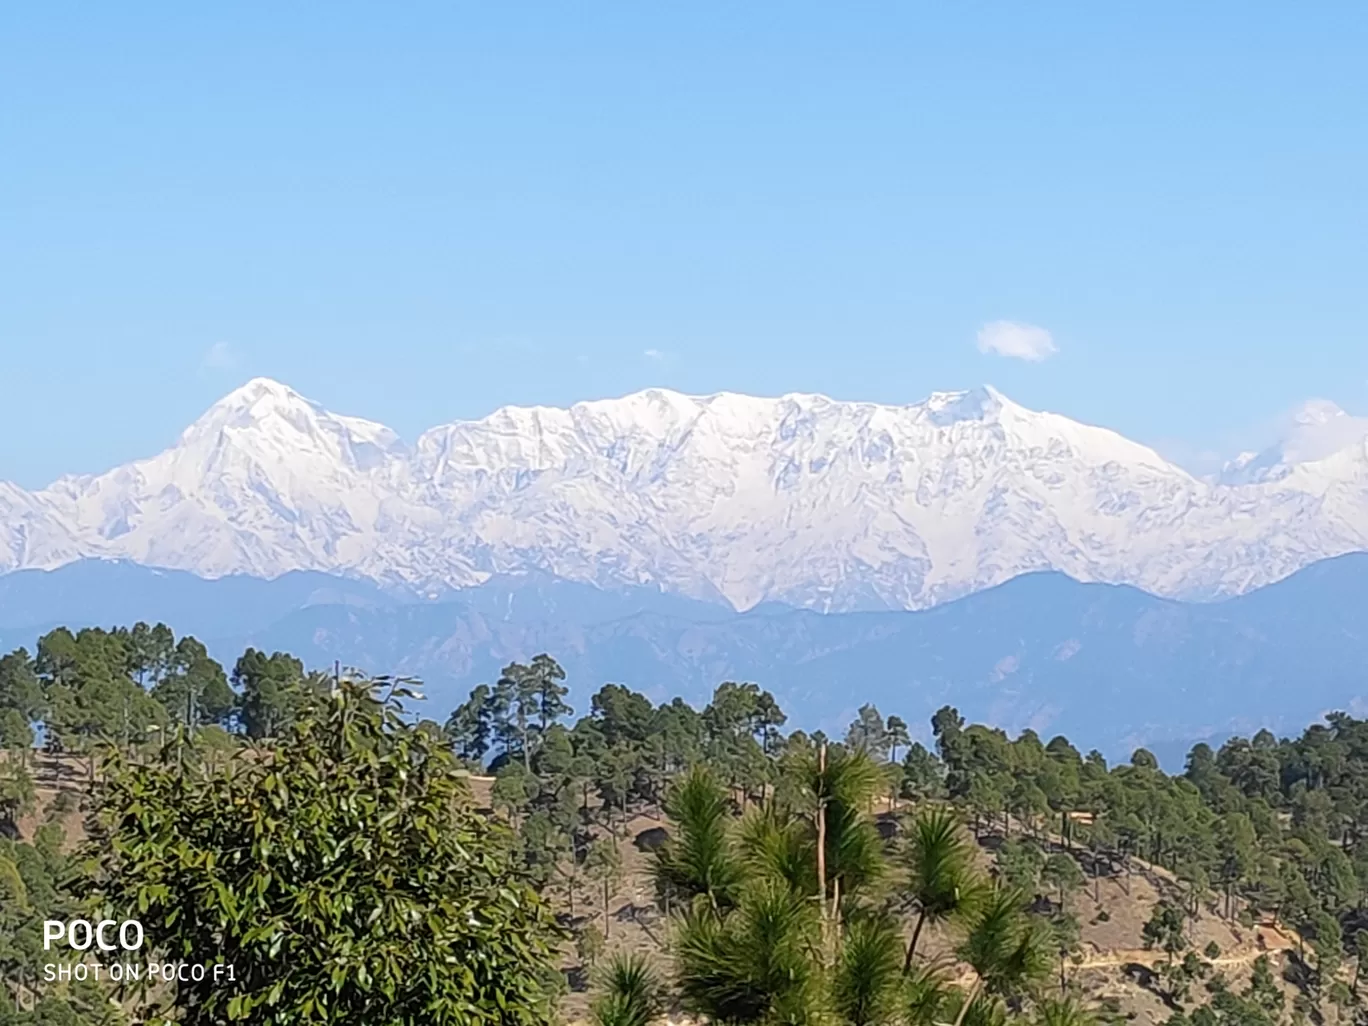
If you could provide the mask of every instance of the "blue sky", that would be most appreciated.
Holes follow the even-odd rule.
[[[512,403],[566,403],[660,384],[688,391],[815,392],[894,403],[989,381],[1023,403],[1106,424],[1175,453],[1234,447],[1300,399],[1321,395],[1368,413],[1368,4],[588,4],[6,5],[0,19],[0,477],[37,487],[61,472],[94,471],[161,448],[213,400],[255,374],[279,378],[336,410],[384,420],[403,434]],[[979,351],[979,329],[1000,319],[1044,328],[1055,353],[1028,361]]]

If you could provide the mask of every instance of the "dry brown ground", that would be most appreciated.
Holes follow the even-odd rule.
[[[1143,948],[1142,928],[1154,905],[1165,893],[1174,894],[1174,883],[1167,872],[1140,863],[1129,878],[1104,878],[1098,883],[1096,900],[1092,881],[1071,896],[1069,905],[1080,922],[1080,954],[1064,968],[1069,987],[1081,991],[1090,1002],[1113,1007],[1122,1018],[1137,1024],[1162,1024],[1174,1013],[1154,990],[1142,983],[1166,959],[1163,953]],[[619,845],[625,868],[623,883],[612,897],[607,951],[645,951],[664,972],[669,966],[660,944],[668,929],[668,922],[652,901],[649,856],[639,851],[632,840],[642,831],[663,825],[662,821],[648,814],[632,818]],[[1221,951],[1211,965],[1238,991],[1246,985],[1255,959],[1268,953],[1276,976],[1297,944],[1293,936],[1271,923],[1245,928],[1220,916],[1216,907],[1203,908],[1189,929],[1190,948],[1200,953],[1213,941]],[[571,991],[562,1002],[562,1015],[569,1024],[586,1023],[589,994]],[[956,942],[952,934],[929,928],[922,945],[927,957],[948,956]],[[589,906],[577,905],[577,924],[591,922],[601,926],[604,919],[593,903],[599,900],[586,888],[582,898]],[[1193,984],[1191,1008],[1208,996],[1201,982]],[[567,970],[578,964],[571,944],[563,951]],[[1284,984],[1289,1008],[1296,988]],[[688,1021],[676,1011],[669,1020],[677,1025]],[[961,982],[969,982],[968,969],[960,969]]]
[[[1155,902],[1175,885],[1167,872],[1140,864],[1129,879],[1114,877],[1099,881],[1096,900],[1092,881],[1071,896],[1071,908],[1081,925],[1080,955],[1064,969],[1071,987],[1080,989],[1090,1000],[1112,1006],[1124,1018],[1137,1024],[1163,1024],[1174,1011],[1152,990],[1138,980],[1164,960],[1163,954],[1143,948],[1141,929]],[[617,831],[624,873],[609,900],[605,952],[642,951],[664,968],[668,967],[662,946],[669,929],[668,920],[654,903],[649,856],[632,843],[641,832],[665,825],[655,814],[638,814]],[[1218,915],[1215,907],[1204,908],[1190,927],[1191,949],[1200,952],[1212,941],[1221,949],[1213,964],[1234,987],[1244,987],[1254,960],[1263,953],[1270,954],[1276,972],[1297,946],[1294,936],[1270,923],[1247,929]],[[38,808],[18,822],[22,837],[29,838],[63,791],[83,798],[88,790],[88,763],[74,756],[38,756],[32,767],[38,780]],[[590,923],[603,930],[602,895],[596,885],[585,879],[576,895],[574,918],[569,917],[562,890],[555,892],[567,922],[576,929]],[[566,993],[560,1012],[567,1023],[585,1022],[590,994],[582,989]],[[927,957],[949,955],[955,939],[940,931],[928,929],[923,946]],[[81,810],[74,808],[59,818],[71,844],[84,838]],[[562,948],[562,967],[576,981],[592,975],[580,966],[571,942]],[[493,777],[469,778],[477,807],[489,808]],[[1193,987],[1194,997],[1206,998],[1200,982]],[[670,1020],[677,1025],[688,1021],[676,1012]],[[1295,988],[1286,985],[1289,1009]]]

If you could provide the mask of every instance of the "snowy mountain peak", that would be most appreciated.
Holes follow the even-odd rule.
[[[1291,418],[1292,422],[1298,425],[1324,425],[1349,416],[1346,411],[1333,401],[1324,399],[1311,399],[1304,403],[1293,411]]]
[[[1311,473],[1321,477],[1327,472],[1340,477],[1347,468],[1352,476],[1362,457],[1351,451],[1361,449],[1368,438],[1368,417],[1353,417],[1331,400],[1313,399],[1292,410],[1284,419],[1284,426],[1277,440],[1264,450],[1240,455],[1222,470],[1220,481],[1231,485],[1284,480],[1295,473],[1305,473],[1304,468],[1336,459],[1337,467],[1324,467]]]
[[[268,378],[257,377],[213,405],[183,433],[177,448],[162,455],[161,459],[178,452],[211,461],[226,448],[241,450],[252,461],[284,464],[308,459],[310,453],[331,460],[336,459],[355,469],[368,469],[382,461],[385,455],[402,453],[403,447],[397,435],[384,425],[359,418],[336,415],[287,386]]]
[[[996,417],[1008,406],[1019,409],[991,386],[983,386],[966,391],[933,393],[922,403],[932,420],[937,424],[944,425],[966,420],[983,421]]]
[[[268,378],[257,377],[231,392],[215,403],[186,430],[185,435],[206,430],[219,430],[227,426],[243,426],[275,416],[320,409],[288,386]]]
[[[282,402],[307,401],[291,387],[268,377],[255,377],[231,392],[218,402],[215,406],[249,406],[264,399]]]
[[[240,572],[270,577],[295,569],[321,570],[428,589],[473,585],[493,574],[532,571],[607,587],[643,585],[744,608],[772,600],[827,610],[931,605],[1033,570],[1057,569],[1079,579],[1129,583],[1158,594],[1211,596],[1240,592],[1285,575],[1316,559],[1368,546],[1368,449],[1319,462],[1287,462],[1368,426],[1325,405],[1307,407],[1278,452],[1249,458],[1220,485],[1198,481],[1148,448],[1107,429],[1022,407],[991,387],[936,393],[908,406],[850,402],[803,392],[768,398],[725,392],[695,397],[663,388],[559,407],[504,407],[483,418],[433,427],[409,449],[383,424],[330,412],[279,382],[258,377],[216,403],[167,451],[95,476],[64,479],[37,493],[0,487],[0,569],[54,566],[84,557],[120,558],[212,576]]]

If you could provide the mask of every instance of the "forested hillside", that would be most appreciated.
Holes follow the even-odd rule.
[[[230,670],[245,649],[289,652],[311,667],[377,667],[423,680],[429,709],[450,710],[474,686],[495,681],[504,665],[552,651],[567,672],[571,703],[584,710],[600,681],[621,682],[658,702],[678,696],[701,708],[720,681],[755,681],[793,714],[788,726],[839,734],[863,703],[898,712],[928,745],[930,718],[941,705],[954,704],[968,719],[1082,739],[1115,761],[1144,744],[1173,772],[1196,740],[1220,743],[1233,734],[1294,733],[1329,709],[1358,709],[1368,698],[1362,667],[1368,662],[1368,628],[1358,612],[1368,604],[1368,555],[1356,554],[1317,564],[1269,587],[1218,604],[1175,603],[1122,586],[1081,583],[1058,574],[1033,573],[928,611],[826,613],[771,606],[740,614],[727,607],[682,599],[645,587],[614,591],[538,575],[501,577],[429,602],[322,574],[291,574],[269,582],[243,577],[207,581],[182,573],[97,561],[0,576],[0,651],[27,645],[62,623],[74,630],[123,621],[169,622],[178,634],[193,634]]]
[[[984,1024],[1020,1018],[1056,1024],[1123,1018],[1192,1024],[1359,1021],[1359,966],[1368,960],[1368,722],[1337,713],[1290,739],[1263,733],[1191,750],[1184,773],[1167,775],[1145,749],[1112,766],[1083,739],[1007,733],[966,720],[949,704],[934,714],[930,746],[915,742],[897,711],[865,707],[839,738],[791,730],[775,696],[753,684],[722,682],[702,710],[603,683],[583,710],[569,708],[564,670],[549,655],[511,666],[449,713],[424,710],[394,682],[348,682],[282,653],[246,652],[226,670],[194,640],[143,623],[127,630],[58,630],[0,660],[0,892],[0,1023],[139,1022],[139,1001],[156,1001],[175,1021],[277,1023],[541,1022],[552,1016],[626,1025],[668,1015],[715,1023]],[[41,920],[93,907],[140,909],[159,951],[210,945],[252,968],[236,992],[130,995],[38,982]],[[490,950],[482,969],[450,952]]]

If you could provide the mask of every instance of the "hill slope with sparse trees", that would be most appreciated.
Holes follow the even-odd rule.
[[[355,680],[309,670],[289,654],[247,651],[226,671],[194,640],[145,623],[126,630],[55,631],[0,660],[0,980],[0,1023],[137,1022],[149,1003],[179,1022],[502,1023],[590,1019],[605,1026],[683,1017],[709,1023],[988,1024],[1023,1018],[1057,1025],[1126,1019],[1196,1026],[1360,1020],[1359,968],[1368,958],[1368,722],[1335,713],[1290,739],[1263,733],[1191,750],[1184,773],[1167,775],[1143,748],[1117,766],[1069,741],[968,723],[949,705],[934,714],[931,746],[913,741],[908,723],[866,704],[841,738],[791,730],[775,696],[752,684],[723,682],[701,710],[606,683],[575,719],[563,669],[550,655],[511,665],[447,715],[419,720],[401,682]],[[102,909],[149,920],[149,941],[168,958],[214,948],[254,967],[238,990],[214,995],[190,986],[149,995],[104,994],[98,986],[42,985],[41,919]]]

